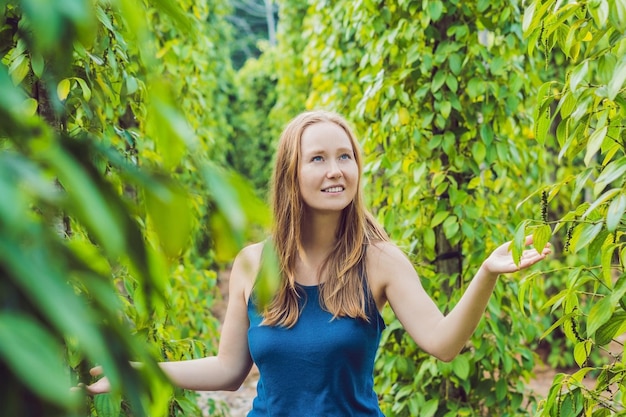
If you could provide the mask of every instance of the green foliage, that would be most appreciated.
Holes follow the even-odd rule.
[[[610,415],[623,413],[624,408],[622,392],[626,387],[621,376],[624,366],[622,351],[613,342],[623,331],[625,309],[626,219],[626,132],[624,128],[626,119],[626,40],[624,36],[626,5],[622,0],[564,4],[553,1],[534,1],[528,7],[524,16],[524,33],[529,38],[528,51],[540,49],[546,57],[559,52],[567,57],[570,69],[563,79],[549,80],[539,90],[535,122],[536,139],[542,144],[559,149],[557,161],[568,169],[559,170],[555,181],[544,189],[550,201],[560,198],[565,209],[559,219],[534,228],[533,233],[543,233],[549,224],[551,239],[563,241],[563,254],[569,258],[565,266],[551,273],[563,276],[564,287],[545,304],[544,308],[560,314],[560,318],[545,332],[544,336],[560,328],[573,346],[573,357],[580,370],[572,374],[563,373],[556,376],[548,396],[540,405],[537,415]],[[586,375],[595,376],[595,386],[582,383]],[[531,279],[524,285],[534,285]]]
[[[232,77],[227,50],[218,50],[214,45],[227,44],[227,28],[222,17],[230,10],[219,0],[200,5],[191,1],[92,1],[52,2],[18,0],[2,2],[0,18],[0,222],[0,333],[4,342],[0,348],[0,371],[5,389],[0,398],[5,413],[24,416],[117,415],[201,415],[191,395],[173,392],[154,360],[202,356],[215,350],[217,324],[208,310],[217,296],[215,281],[216,262],[232,256],[250,236],[251,225],[267,226],[267,210],[241,178],[221,168],[228,142],[228,92]],[[69,389],[79,381],[90,383],[87,369],[101,363],[113,387],[112,394],[91,399]],[[128,361],[137,360],[146,364],[137,372]]]
[[[232,149],[228,156],[228,160],[232,167],[250,180],[261,195],[265,194],[270,180],[276,143],[282,128],[268,115],[276,102],[276,78],[275,71],[278,63],[275,59],[276,49],[268,47],[259,59],[249,59],[236,75],[236,93],[232,105],[233,110],[231,123],[233,127]]]

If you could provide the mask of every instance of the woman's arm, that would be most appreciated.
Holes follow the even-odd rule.
[[[448,315],[444,316],[423,288],[413,266],[405,255],[395,245],[387,243],[377,245],[368,262],[368,274],[375,274],[371,278],[382,284],[383,292],[397,317],[407,331],[420,347],[430,354],[444,361],[450,361],[457,355],[476,328],[482,317],[499,275],[525,269],[545,258],[550,251],[548,245],[540,254],[534,249],[524,250],[519,268],[513,261],[508,242],[495,250],[483,263],[460,300]],[[526,241],[527,246],[533,243],[530,236]]]
[[[247,335],[249,324],[247,313],[247,301],[258,269],[262,244],[256,244],[243,249],[235,259],[230,276],[228,304],[224,321],[221,332],[220,341],[217,355],[199,359],[158,363],[160,367],[173,383],[180,388],[199,391],[232,390],[238,389],[248,375],[252,365],[252,360],[249,353]],[[88,393],[97,394],[110,391],[108,378],[104,377],[87,387]],[[103,372],[99,366],[91,370],[92,375],[99,375]]]

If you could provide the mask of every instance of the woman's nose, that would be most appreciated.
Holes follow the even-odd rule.
[[[342,172],[340,168],[337,163],[337,162],[333,161],[329,163],[327,174],[328,179],[329,178],[337,178],[342,176]]]

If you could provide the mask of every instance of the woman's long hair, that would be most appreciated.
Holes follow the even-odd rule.
[[[353,148],[359,174],[356,194],[353,201],[344,209],[336,232],[337,236],[335,246],[323,263],[320,273],[326,273],[327,279],[320,287],[320,304],[335,317],[346,317],[368,319],[367,310],[368,296],[362,275],[365,268],[365,246],[372,242],[389,240],[386,233],[364,206],[361,187],[362,159],[359,146],[347,122],[338,114],[326,111],[313,111],[300,114],[289,123],[281,135],[277,151],[271,186],[271,201],[274,222],[272,234],[272,240],[278,259],[281,275],[278,289],[272,300],[263,312],[263,324],[290,327],[297,322],[299,315],[299,297],[296,285],[295,270],[298,253],[303,251],[301,229],[304,220],[304,205],[299,187],[299,174],[302,134],[307,127],[320,122],[331,122],[342,128],[347,135]]]

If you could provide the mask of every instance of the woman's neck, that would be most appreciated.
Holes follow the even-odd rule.
[[[310,215],[306,216],[302,224],[302,229],[301,233],[303,249],[308,252],[317,253],[322,252],[326,254],[335,247],[337,230],[340,219],[340,214],[333,214],[327,215]]]

